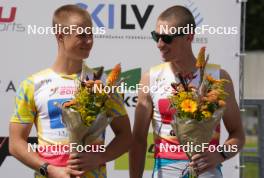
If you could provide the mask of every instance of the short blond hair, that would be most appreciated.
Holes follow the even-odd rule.
[[[164,11],[159,15],[158,20],[167,20],[176,22],[177,20],[177,24],[174,25],[180,27],[184,27],[188,25],[186,24],[192,25],[192,28],[195,29],[196,27],[195,19],[194,18],[190,10],[184,6],[176,5],[169,8]]]
[[[85,21],[89,22],[92,26],[92,20],[90,15],[88,11],[83,9],[77,5],[71,4],[67,4],[69,5],[64,5],[55,10],[54,14],[53,15],[52,24],[53,28],[56,24],[67,25],[68,25],[69,20],[72,15],[77,15],[81,16],[84,20]]]

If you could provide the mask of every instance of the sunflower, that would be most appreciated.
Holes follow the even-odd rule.
[[[197,109],[197,103],[194,101],[189,99],[185,99],[181,104],[182,105],[180,105],[182,109],[184,112],[188,112],[192,113],[196,111]]]
[[[188,97],[188,93],[186,92],[179,92],[179,94],[178,94],[180,99],[182,99],[182,100],[187,98]]]

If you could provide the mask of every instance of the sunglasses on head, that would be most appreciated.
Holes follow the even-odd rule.
[[[152,37],[155,42],[158,42],[160,38],[161,38],[161,39],[164,43],[169,44],[173,41],[173,39],[180,36],[184,36],[186,34],[177,34],[179,33],[169,35],[167,34],[161,34],[157,33],[154,31],[151,32]]]

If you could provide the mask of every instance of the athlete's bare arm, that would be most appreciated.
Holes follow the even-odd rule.
[[[138,101],[135,112],[135,120],[133,130],[133,144],[129,154],[129,159],[130,167],[129,165],[130,174],[130,178],[141,178],[143,174],[144,169],[146,152],[147,146],[147,138],[149,127],[151,120],[153,109],[152,101],[149,93],[145,93],[140,90],[139,92],[138,90]],[[147,74],[144,74],[140,82],[141,86],[148,86],[149,88],[149,73],[145,73]]]

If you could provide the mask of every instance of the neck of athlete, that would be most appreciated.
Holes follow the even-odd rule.
[[[61,73],[69,75],[71,74],[75,74],[81,72],[82,66],[82,60],[76,59],[72,59],[68,57],[67,56],[62,54],[58,54],[58,56],[56,58],[55,62],[52,67],[53,70],[57,73]]]
[[[179,55],[174,59],[170,61],[170,64],[174,74],[176,74],[180,72],[189,73],[195,73],[197,69],[195,65],[196,63],[196,59],[191,50],[188,52],[181,53],[181,55]]]

